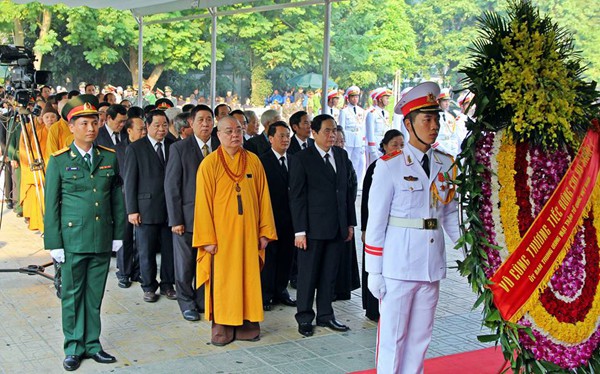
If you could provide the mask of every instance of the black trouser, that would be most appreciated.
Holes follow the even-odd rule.
[[[265,304],[272,300],[276,302],[278,300],[289,297],[287,286],[291,268],[292,256],[295,250],[294,241],[294,234],[286,235],[276,241],[270,242],[266,248],[265,259],[265,263],[261,272],[261,281],[263,301]]]
[[[307,244],[307,250],[298,249],[298,258],[297,308],[296,319],[298,323],[309,323],[313,321],[315,314],[312,308],[316,289],[317,316],[317,323],[324,323],[334,319],[334,314],[332,304],[334,290],[339,264],[339,254],[345,244],[339,233],[334,240],[322,240],[308,239]]]
[[[192,247],[192,232],[186,232],[182,235],[172,234],[173,240],[175,281],[177,292],[177,300],[181,311],[192,310],[204,311],[205,301],[204,285],[197,289],[194,281],[196,273],[197,255],[197,248]]]
[[[140,269],[140,273],[142,280],[142,289],[146,292],[154,292],[159,288],[164,291],[173,288],[174,280],[173,245],[171,231],[169,227],[165,224],[141,224],[135,228],[136,240],[139,258]],[[157,269],[156,254],[161,252],[160,284],[156,281]]]
[[[123,239],[123,248],[117,252],[117,265],[118,271],[116,272],[117,278],[121,278],[136,279],[140,272],[138,254],[134,239],[134,227],[130,222],[126,222],[125,233]]]

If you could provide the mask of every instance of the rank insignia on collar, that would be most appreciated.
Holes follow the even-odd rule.
[[[107,165],[103,166],[99,166],[99,169],[102,170],[107,169],[111,169],[112,167],[112,165]]]
[[[408,181],[417,181],[418,179],[418,177],[410,176],[405,176],[404,179]]]
[[[72,151],[70,151],[70,156],[73,158],[77,157],[76,156],[76,154]]]
[[[407,162],[410,164],[414,163],[413,162],[410,155],[407,155]]]

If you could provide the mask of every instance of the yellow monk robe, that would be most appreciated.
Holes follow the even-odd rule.
[[[257,156],[242,149],[238,151],[233,159],[224,151],[224,158],[232,171],[238,174],[241,169],[241,152],[247,152],[247,165],[244,178],[239,182],[243,211],[242,215],[238,215],[238,202],[235,182],[230,179],[220,161],[217,151],[210,153],[202,162],[197,173],[195,215],[193,234],[193,247],[198,247],[196,287],[205,284],[206,296],[205,314],[207,319],[221,325],[241,326],[244,320],[259,322],[264,319],[261,288],[260,271],[264,262],[264,250],[259,251],[259,238],[263,236],[270,240],[276,240],[277,236],[265,172]],[[217,253],[213,256],[201,248],[212,244],[217,244]],[[211,264],[213,274],[211,278]]]
[[[52,124],[49,130],[48,135],[46,150],[44,154],[44,159],[48,162],[50,155],[59,150],[70,145],[73,140],[73,135],[70,131],[68,124],[65,120],[61,118],[56,122]]]
[[[30,163],[26,153],[29,148],[32,160],[39,157],[31,128],[28,124],[27,129],[27,134],[29,138],[29,142],[26,149],[24,133],[21,134],[19,149],[19,166],[21,170],[20,201],[23,208],[23,216],[30,219],[28,227],[31,230],[37,230],[44,231],[43,222],[43,193],[42,189],[44,181],[43,176],[43,172],[34,173],[30,168]],[[41,154],[45,154],[48,129],[36,119],[34,122],[39,143]],[[38,188],[36,192],[36,176]],[[40,194],[41,202],[38,198],[38,193]],[[48,160],[44,158],[46,165]]]

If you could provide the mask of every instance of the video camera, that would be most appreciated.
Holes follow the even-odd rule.
[[[31,98],[35,97],[34,92],[38,85],[43,85],[49,82],[51,75],[50,71],[35,70],[34,65],[35,57],[32,51],[22,46],[6,45],[0,45],[0,64],[9,66],[11,69],[11,76],[10,80],[12,86],[15,90],[15,100],[23,106],[27,106]]]

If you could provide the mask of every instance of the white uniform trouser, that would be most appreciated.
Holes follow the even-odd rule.
[[[362,181],[364,176],[365,166],[365,157],[366,159],[365,149],[363,146],[357,147],[346,146],[346,149],[357,176],[358,184],[358,189],[362,189]]]
[[[377,351],[376,355],[377,365],[377,374],[422,374],[424,369],[424,361],[426,352],[431,340],[435,311],[439,296],[439,281],[433,282],[405,281],[388,278],[385,278],[386,293],[380,303],[380,317],[378,331]]]

